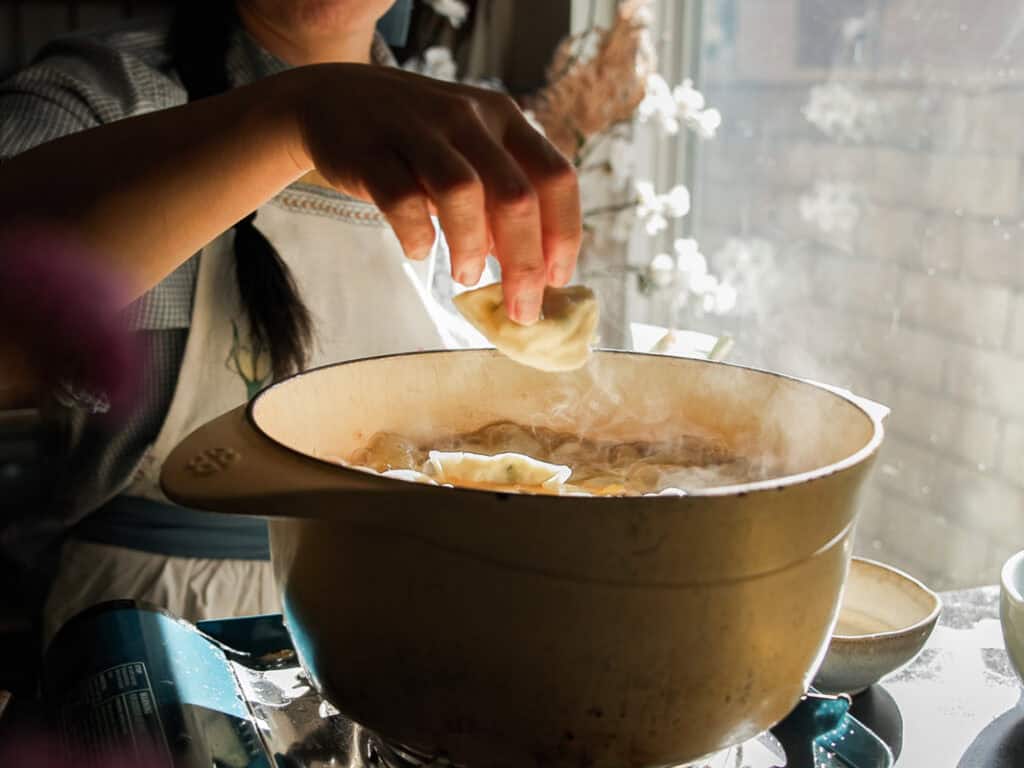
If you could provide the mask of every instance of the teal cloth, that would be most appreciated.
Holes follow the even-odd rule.
[[[258,518],[201,511],[139,497],[123,495],[116,497],[80,523],[71,533],[72,538],[97,543],[118,546],[168,556],[210,559],[269,560],[269,544],[266,520]]]

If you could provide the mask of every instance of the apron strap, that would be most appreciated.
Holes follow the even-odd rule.
[[[260,518],[212,513],[177,506],[142,497],[122,495],[116,497],[80,523],[71,533],[72,537],[80,540],[144,551],[165,556],[209,559],[270,560],[267,522]]]

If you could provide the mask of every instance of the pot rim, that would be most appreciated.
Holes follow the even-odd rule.
[[[821,390],[856,407],[873,424],[872,438],[860,449],[839,461],[805,472],[746,483],[695,490],[684,495],[646,496],[580,496],[519,493],[464,487],[435,486],[387,477],[346,466],[303,452],[284,444],[267,432],[256,419],[254,411],[260,400],[270,392],[295,380],[333,368],[378,360],[448,354],[484,353],[496,358],[502,354],[493,348],[471,348],[467,349],[440,349],[371,356],[321,365],[291,375],[267,386],[246,404],[245,415],[249,424],[259,436],[295,456],[341,473],[373,478],[381,483],[382,491],[389,485],[396,491],[408,491],[414,485],[417,492],[457,492],[499,496],[504,498],[544,496],[545,501],[561,502],[585,500],[589,502],[609,503],[626,499],[634,501],[640,498],[655,502],[678,502],[683,499],[724,497],[779,490],[828,477],[856,466],[877,452],[884,438],[883,412],[865,407],[863,401],[846,391],[806,379],[756,367],[724,362],[614,349],[595,349],[593,353],[603,356],[615,355],[664,358],[737,369],[770,376]]]
[[[1001,569],[1000,576],[1000,585],[1002,593],[1010,600],[1019,606],[1024,607],[1024,594],[1019,585],[1016,575],[1017,570],[1024,564],[1024,549],[1008,558]]]

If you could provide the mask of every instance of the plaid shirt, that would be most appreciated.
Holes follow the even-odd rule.
[[[109,417],[90,414],[83,409],[57,409],[66,428],[65,456],[54,479],[54,508],[47,514],[32,513],[27,520],[0,525],[0,545],[27,559],[91,511],[97,509],[127,485],[146,450],[156,439],[172,400],[188,337],[199,258],[197,253],[129,307],[127,318],[131,328],[145,338],[146,358],[141,372],[143,392],[139,405],[112,429]],[[102,32],[65,37],[46,45],[32,65],[0,84],[0,161],[62,136],[125,118],[186,104],[188,95],[173,69],[168,48],[169,18],[133,21]],[[284,70],[286,66],[239,28],[234,35],[225,57],[231,85],[239,86]],[[395,64],[389,48],[380,37],[375,38],[372,57],[377,64]]]

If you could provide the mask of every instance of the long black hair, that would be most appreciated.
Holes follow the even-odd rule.
[[[255,351],[267,350],[271,358],[273,375],[276,380],[304,368],[307,363],[313,336],[312,316],[300,296],[291,272],[274,247],[254,225],[256,213],[252,212],[234,225],[234,250],[235,274],[242,305],[247,313],[251,342]],[[192,101],[223,93],[231,88],[225,59],[238,23],[233,0],[182,0],[176,4],[176,12],[171,26],[169,47],[174,67]]]

